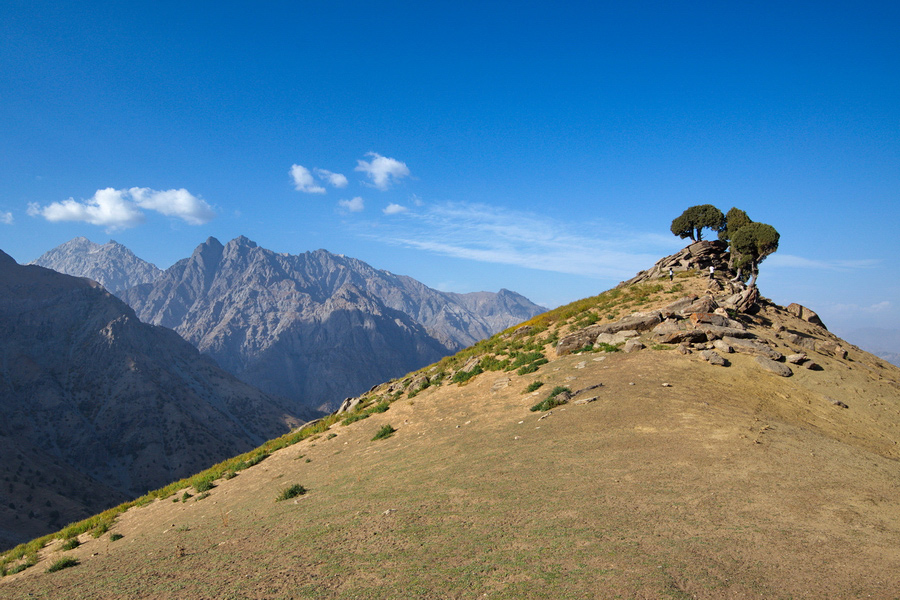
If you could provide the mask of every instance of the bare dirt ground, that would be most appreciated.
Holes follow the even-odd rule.
[[[462,386],[446,384],[394,402],[390,410],[279,451],[231,480],[220,481],[207,499],[183,503],[165,499],[124,513],[109,533],[64,553],[50,545],[36,566],[0,580],[0,598],[145,598],[240,599],[361,598],[900,598],[900,370],[852,349],[847,359],[816,355],[823,371],[798,370],[788,379],[761,370],[751,356],[730,354],[730,367],[713,367],[694,355],[649,349],[634,353],[592,353],[557,358],[530,375],[488,371]],[[597,398],[584,405],[569,404],[541,414],[528,410],[556,384],[577,390],[600,384],[573,399]],[[309,489],[305,496],[276,503],[278,492],[297,482]],[[60,556],[76,557],[81,564],[55,573],[45,571]],[[398,430],[388,440],[370,440],[384,423]],[[546,384],[532,395],[522,392],[535,379]],[[794,329],[806,326],[777,314]],[[110,542],[110,532],[124,537]]]

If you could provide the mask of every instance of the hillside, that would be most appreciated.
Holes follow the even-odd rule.
[[[73,550],[61,551],[61,538],[34,544],[4,558],[8,572],[36,560],[36,564],[0,580],[0,596],[43,598],[174,598],[895,598],[900,596],[900,370],[830,334],[807,307],[781,307],[697,273],[704,260],[696,257],[671,281],[648,274],[641,280],[547,313],[399,380],[390,381],[345,404],[346,410],[271,446],[260,464],[232,463],[205,477],[218,477],[207,497],[182,495],[187,481],[139,501],[139,505],[68,531],[83,543]],[[560,406],[531,410],[551,396],[556,385],[570,389]],[[308,492],[279,502],[275,498],[295,483]],[[47,567],[64,556],[78,563],[50,574]],[[385,424],[397,430],[386,439],[372,440]]]
[[[162,270],[150,263],[139,258],[128,248],[112,240],[102,245],[94,243],[83,237],[78,237],[52,249],[28,264],[41,266],[63,273],[79,277],[87,277],[100,283],[113,294],[139,284],[150,283],[162,275]]]
[[[84,517],[254,447],[315,415],[290,409],[285,400],[268,396],[229,375],[170,330],[141,323],[130,308],[93,281],[61,274],[39,266],[22,266],[0,251],[0,437],[3,483],[0,487],[0,541],[7,547]]]
[[[430,289],[414,279],[375,269],[361,261],[320,250],[297,255],[280,254],[260,247],[243,236],[224,244],[212,237],[198,247],[191,257],[177,262],[152,284],[139,285],[120,294],[143,321],[173,329],[228,371],[264,391],[292,399],[298,407],[332,410],[346,397],[357,394],[382,381],[424,366],[543,310],[520,295],[504,290],[499,293],[449,294]]]

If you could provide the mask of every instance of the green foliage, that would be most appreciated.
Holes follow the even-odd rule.
[[[56,561],[47,569],[47,573],[55,572],[66,568],[73,567],[79,564],[77,560],[71,557],[65,557]]]
[[[181,502],[188,502],[186,501],[193,497],[193,495],[186,491],[185,490],[181,498]]]
[[[326,440],[329,440],[335,438],[333,437],[337,437],[337,434],[332,432],[326,436]]]
[[[536,380],[526,387],[525,391],[522,393],[530,393],[535,391],[544,385],[543,381]]]
[[[531,412],[546,411],[555,407],[566,403],[568,401],[559,398],[560,395],[565,394],[571,394],[571,390],[567,387],[563,386],[556,386],[544,400],[530,408]]]
[[[213,481],[208,477],[203,477],[198,479],[192,484],[195,490],[199,493],[207,492],[215,487]]]
[[[472,378],[484,372],[484,371],[480,364],[479,364],[468,371],[458,371],[452,376],[451,382],[461,384],[466,382]]]
[[[479,364],[485,371],[497,371],[505,369],[509,367],[510,363],[509,359],[501,360],[492,355],[482,358]]]
[[[725,227],[720,231],[718,236],[721,241],[730,242],[737,231],[743,227],[752,223],[746,212],[733,206],[726,214],[725,219]]]
[[[749,268],[752,275],[751,286],[755,283],[759,265],[767,256],[777,251],[780,237],[777,231],[770,225],[762,223],[753,222],[738,230],[731,241],[732,253],[732,259],[735,267],[739,269]]]
[[[210,496],[210,492],[207,491],[200,494],[196,496],[195,501],[199,501],[204,499]]]
[[[60,549],[63,551],[68,551],[76,548],[81,544],[77,538],[72,538],[67,540],[61,545]]]
[[[374,441],[388,438],[396,432],[395,428],[388,424],[382,426],[372,439]]]
[[[299,484],[294,484],[281,491],[276,497],[276,501],[282,501],[297,497],[306,494],[307,490],[303,486]]]
[[[620,350],[619,346],[609,344],[604,342],[601,342],[594,345],[594,350],[601,351],[609,353],[615,352],[619,352]]]
[[[663,344],[658,343],[650,346],[651,351],[652,350],[669,350],[673,348],[674,346]]]
[[[109,540],[113,542],[122,539],[124,536],[118,533],[114,533],[110,535]]]
[[[702,229],[708,228],[718,232],[725,226],[725,217],[719,209],[709,204],[691,206],[683,212],[680,216],[673,220],[670,229],[673,234],[682,238],[689,238],[694,241],[702,241]]]
[[[517,375],[523,375],[535,372],[539,369],[540,366],[549,362],[549,360],[545,358],[541,358],[521,367],[517,371]]]
[[[367,411],[363,412],[355,413],[347,417],[342,421],[342,425],[346,426],[350,424],[367,418],[372,414]]]

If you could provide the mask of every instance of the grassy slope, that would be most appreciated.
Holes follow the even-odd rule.
[[[549,346],[544,350],[551,362],[522,377],[514,371],[488,371],[461,385],[446,383],[423,390],[412,398],[376,389],[371,402],[393,400],[389,410],[345,426],[339,424],[278,451],[230,480],[219,479],[207,499],[176,502],[186,481],[124,513],[97,539],[84,532],[80,547],[63,553],[56,539],[40,550],[38,565],[0,580],[1,597],[67,598],[585,598],[813,598],[900,598],[900,448],[900,370],[851,347],[847,360],[815,354],[824,371],[797,370],[788,380],[762,371],[750,356],[730,355],[731,367],[715,367],[671,350],[583,354],[556,358]],[[584,301],[534,321],[548,328],[518,345],[591,320],[584,311],[600,305],[598,320],[665,303],[688,290],[702,291],[703,279],[686,278],[676,295],[646,287]],[[528,410],[558,384],[576,389],[604,384],[575,398],[597,396],[595,403],[557,407],[549,415]],[[498,337],[445,361],[436,369],[450,373],[470,356],[492,350],[525,351]],[[44,571],[64,555],[77,558],[81,564],[49,575]],[[310,493],[275,503],[277,493],[298,482]],[[810,326],[774,311],[767,316],[800,331]],[[386,440],[371,441],[385,423],[398,430]],[[522,392],[536,379],[546,384],[531,395]],[[840,399],[851,408],[837,408],[829,400]]]

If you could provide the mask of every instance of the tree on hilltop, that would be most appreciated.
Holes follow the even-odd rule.
[[[737,231],[746,225],[753,223],[745,211],[744,211],[733,206],[725,215],[725,224],[719,232],[719,240],[729,243]]]
[[[709,204],[691,206],[672,222],[670,230],[673,234],[682,238],[689,238],[694,242],[702,240],[702,229],[708,228],[718,232],[725,226],[725,217],[719,209]]]
[[[736,231],[731,240],[733,262],[738,271],[738,280],[741,276],[743,268],[749,268],[751,277],[748,283],[750,287],[754,286],[758,275],[759,264],[769,255],[775,252],[778,248],[780,236],[776,230],[770,225],[762,223],[751,222]]]

